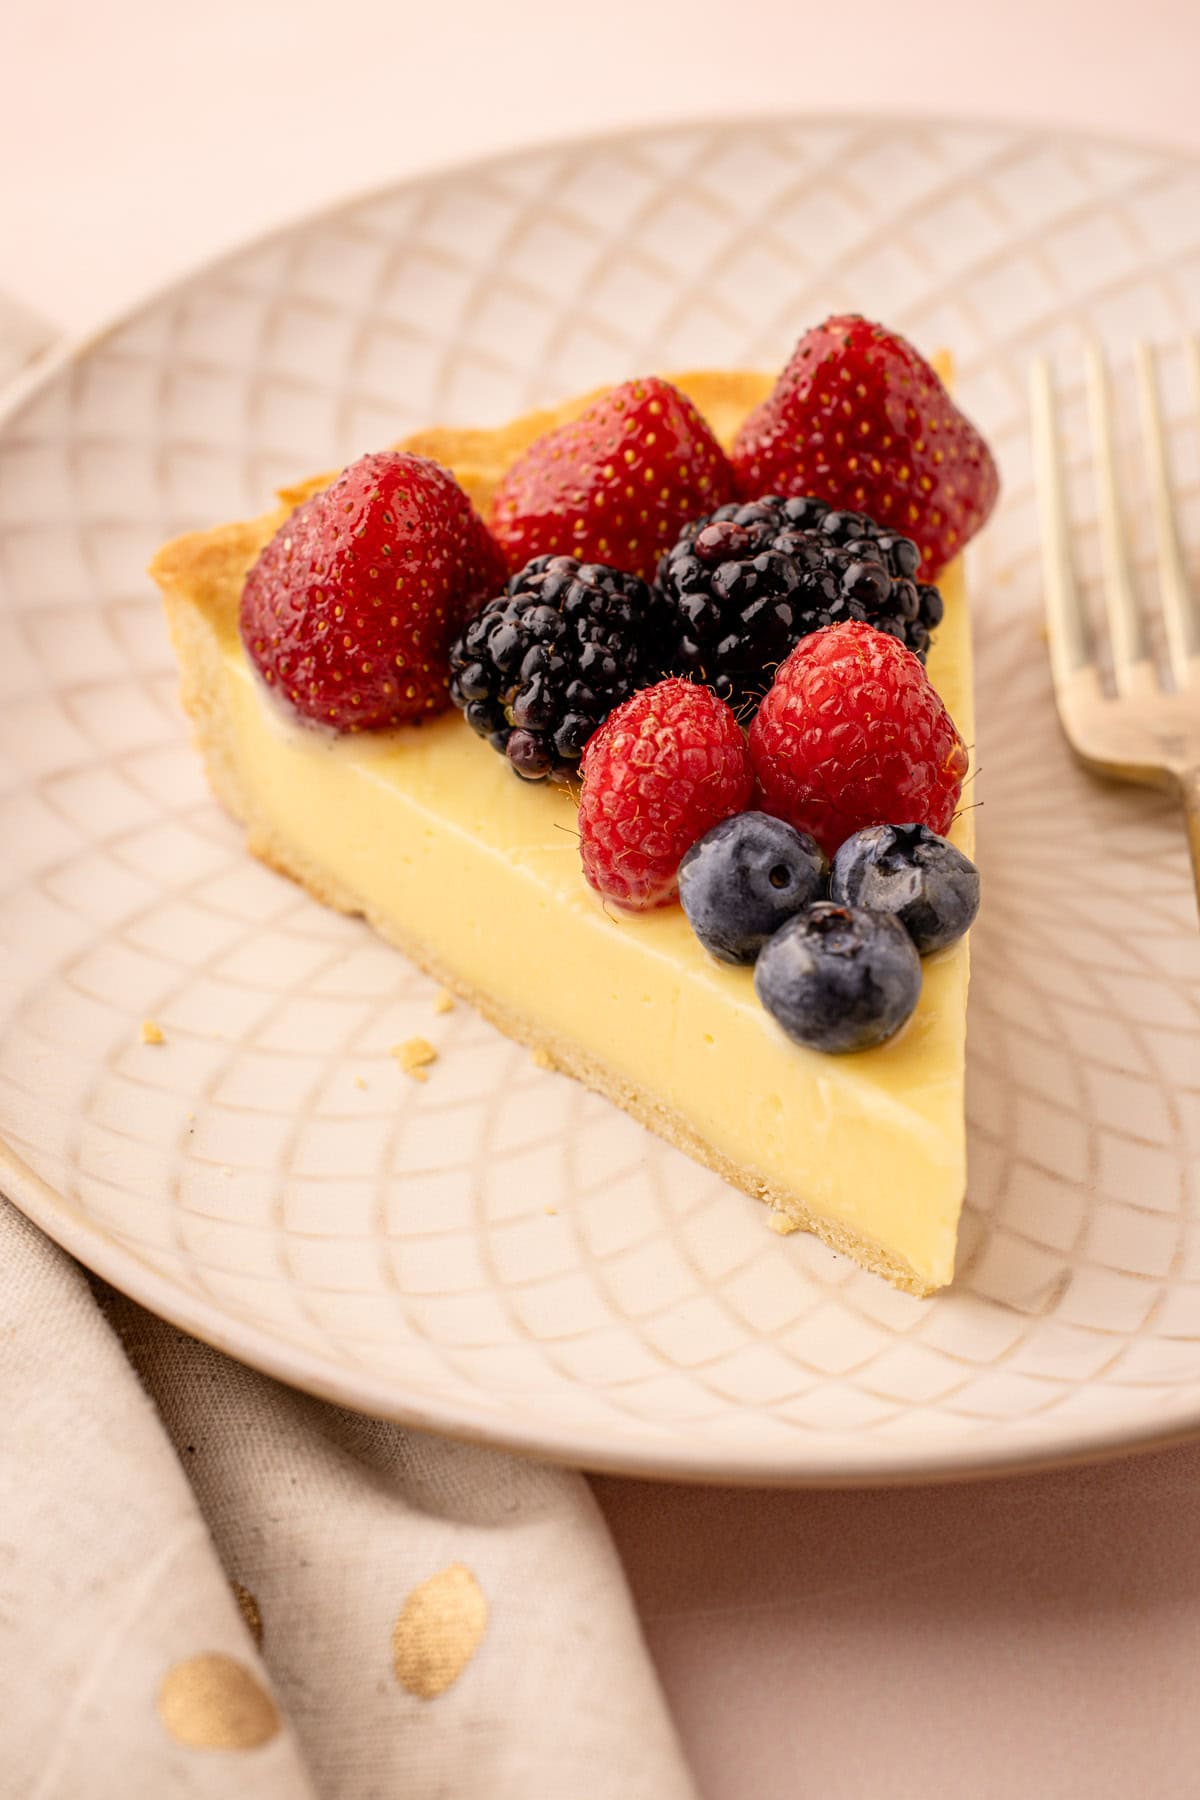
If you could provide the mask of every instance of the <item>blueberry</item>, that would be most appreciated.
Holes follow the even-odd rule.
[[[969,929],[979,909],[981,880],[976,866],[958,849],[923,825],[875,825],[853,835],[842,844],[833,859],[830,894],[836,903],[894,915],[906,929],[922,956],[953,943]]]
[[[894,917],[820,901],[791,919],[774,935],[757,960],[754,981],[760,1001],[785,1032],[796,1042],[827,1052],[861,1051],[883,1042],[903,1025],[915,1008],[921,988],[921,963],[911,939]]]
[[[750,811],[730,817],[713,828],[686,853],[679,870],[680,900],[694,932],[711,955],[726,963],[751,964],[765,944],[786,920],[825,892],[829,863],[814,840],[786,823],[761,812]]]

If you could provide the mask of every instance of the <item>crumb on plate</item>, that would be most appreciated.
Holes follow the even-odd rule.
[[[437,1052],[427,1040],[418,1036],[392,1046],[390,1053],[398,1062],[403,1072],[422,1083],[428,1079],[427,1067],[437,1060]]]
[[[453,995],[447,989],[443,988],[436,993],[433,1002],[433,1011],[439,1015],[447,1014],[454,1010],[455,1003]]]
[[[557,1065],[549,1051],[541,1045],[533,1049],[531,1055],[534,1065],[540,1069],[552,1071],[557,1070]]]
[[[154,1020],[147,1018],[142,1021],[141,1028],[141,1038],[143,1043],[147,1045],[163,1045],[166,1041],[165,1036],[161,1028]]]
[[[800,1229],[799,1225],[780,1210],[774,1208],[769,1214],[767,1222],[768,1228],[777,1235],[785,1236],[790,1235]]]

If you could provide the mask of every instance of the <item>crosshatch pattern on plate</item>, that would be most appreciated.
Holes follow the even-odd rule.
[[[43,1221],[118,1259],[131,1290],[151,1270],[176,1314],[275,1367],[363,1405],[613,1466],[786,1477],[931,1469],[1050,1453],[1200,1419],[1200,948],[1181,832],[1165,798],[1098,786],[1072,766],[1055,728],[1044,652],[1025,405],[1026,361],[1049,348],[1069,375],[1084,329],[1122,351],[1136,332],[1167,339],[1200,322],[1200,167],[1163,154],[998,129],[812,121],[663,131],[519,156],[358,201],[233,257],[146,308],[48,380],[0,429],[0,1020],[0,1134],[60,1198]],[[772,1236],[761,1210],[573,1084],[543,1070],[463,1007],[436,1016],[431,983],[367,934],[250,861],[203,785],[175,702],[175,674],[144,563],[167,534],[262,508],[273,486],[432,422],[493,422],[572,391],[649,368],[779,364],[802,325],[845,307],[887,318],[928,349],[951,346],[964,402],[989,432],[1006,478],[1002,510],[970,564],[981,720],[976,760],[986,907],[975,936],[968,1101],[971,1172],[955,1287],[930,1303],[896,1293],[810,1240]],[[1169,380],[1172,441],[1193,549],[1200,544],[1200,443]],[[1082,415],[1068,440],[1085,567],[1096,569]],[[419,1033],[440,1051],[427,1084],[406,1081],[388,1046]],[[163,1047],[141,1044],[145,1016],[163,1026]]]

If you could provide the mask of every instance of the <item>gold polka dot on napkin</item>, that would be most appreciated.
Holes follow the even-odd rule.
[[[445,1692],[460,1676],[473,1657],[486,1631],[488,1603],[473,1573],[461,1563],[454,1563],[411,1589],[395,1622],[392,1637],[393,1662],[397,1679],[408,1692],[429,1700]]]
[[[270,1741],[279,1730],[280,1720],[274,1702],[250,1670],[239,1661],[221,1652],[207,1652],[185,1659],[169,1668],[160,1686],[156,1705],[165,1730],[182,1746],[205,1749],[253,1749]]]

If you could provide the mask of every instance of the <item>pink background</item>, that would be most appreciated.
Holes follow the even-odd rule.
[[[1200,1792],[1195,1650],[1200,1624],[1200,1450],[1190,1448],[1098,1467],[979,1485],[873,1491],[751,1494],[604,1480],[595,1484],[626,1564],[649,1644],[706,1800],[884,1800],[1130,1800],[1183,1800]]]
[[[583,11],[560,0],[411,5],[405,0],[214,0],[186,9],[151,0],[45,0],[6,16],[0,88],[0,290],[76,332],[217,251],[325,201],[479,152],[640,121],[756,111],[871,109],[1018,118],[1170,140],[1200,151],[1200,9],[1194,0],[907,0],[855,0],[852,7],[772,0],[609,0]],[[1161,1800],[1200,1793],[1200,1719],[1193,1696],[1200,1617],[1200,1448],[1107,1467],[937,1490],[755,1495],[600,1481],[596,1488],[624,1557],[652,1650],[706,1800],[793,1800],[793,1796],[1123,1797],[1137,1791]]]

